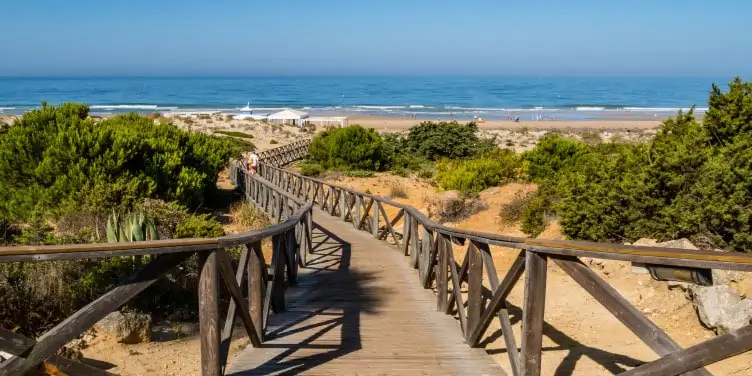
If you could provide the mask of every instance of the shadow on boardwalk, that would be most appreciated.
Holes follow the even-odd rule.
[[[236,372],[232,375],[263,375],[272,373],[290,375],[305,373],[318,366],[361,349],[361,314],[374,313],[381,300],[381,295],[390,293],[382,288],[365,285],[379,277],[371,273],[363,273],[351,268],[352,246],[322,227],[315,225],[313,236],[314,248],[309,256],[306,268],[301,270],[299,285],[289,289],[286,295],[288,306],[285,312],[270,317],[266,341],[261,349],[256,349],[266,360],[260,364],[254,364],[252,370]]]

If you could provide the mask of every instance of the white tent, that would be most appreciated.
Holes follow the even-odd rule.
[[[293,125],[302,126],[303,120],[309,117],[308,113],[292,109],[286,109],[270,115],[269,115],[267,119],[269,122],[278,123],[289,125]]]

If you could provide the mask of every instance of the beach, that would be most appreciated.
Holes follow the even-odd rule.
[[[530,129],[549,130],[570,130],[574,131],[593,130],[647,130],[659,127],[663,119],[659,120],[647,120],[640,118],[633,120],[629,119],[613,120],[556,120],[524,121],[516,122],[508,120],[487,120],[482,123],[476,123],[481,130],[501,130],[505,129],[514,130]],[[416,125],[423,121],[438,121],[439,119],[406,119],[395,117],[369,116],[348,117],[350,124],[357,124],[365,127],[372,128],[382,131],[401,131]],[[472,121],[472,119],[457,119],[461,123]],[[446,121],[453,121],[452,117],[439,120]]]

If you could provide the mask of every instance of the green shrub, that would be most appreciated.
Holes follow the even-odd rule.
[[[382,171],[389,166],[391,159],[390,151],[378,133],[372,129],[368,129],[355,125],[342,128],[337,128],[324,131],[315,136],[309,149],[310,158],[328,169],[357,170]]]
[[[175,231],[175,238],[209,238],[223,236],[225,231],[219,222],[212,218],[211,214],[197,214],[195,215],[189,215],[177,224]]]
[[[401,145],[408,154],[415,154],[433,161],[443,158],[457,159],[470,157],[490,152],[494,147],[494,141],[481,139],[477,135],[477,125],[473,122],[463,125],[455,121],[449,122],[434,122],[428,121],[411,128],[407,136]]]
[[[398,176],[404,177],[408,177],[410,174],[409,170],[405,169],[407,168],[400,167],[396,167],[391,170],[392,173]]]
[[[545,196],[540,195],[539,191],[532,192],[527,198],[527,202],[522,211],[520,219],[521,223],[520,229],[526,234],[531,237],[536,237],[545,230],[548,225],[548,218],[551,214],[550,203]]]
[[[592,150],[584,143],[569,139],[553,134],[548,134],[540,139],[532,150],[523,153],[522,157],[524,170],[527,177],[530,181],[539,182],[556,176],[562,169],[571,167],[576,165],[578,158]]]
[[[520,164],[520,158],[513,152],[506,149],[498,149],[472,160],[440,160],[437,164],[435,178],[439,185],[446,190],[459,190],[465,192],[478,192],[490,187],[498,186],[517,178],[519,174]]]
[[[269,142],[269,144],[274,145],[280,143],[277,140],[273,139],[272,138]]]
[[[663,240],[686,237],[703,248],[722,248],[744,251],[752,250],[752,177],[752,84],[735,79],[724,94],[715,84],[709,96],[709,109],[700,123],[691,112],[685,114],[680,111],[676,117],[665,121],[654,139],[647,145],[614,144],[610,143],[590,146],[587,153],[541,152],[539,166],[542,173],[528,174],[540,181],[541,208],[559,215],[564,233],[571,238],[596,241],[633,241],[642,237],[651,237]],[[559,168],[552,178],[544,178],[548,171],[555,171],[559,163],[572,165],[566,168]],[[531,211],[530,221],[540,223],[541,215],[533,216]]]
[[[319,177],[322,173],[326,171],[324,167],[317,163],[301,163],[299,166],[301,175],[312,177]]]
[[[226,165],[230,152],[227,142],[199,133],[187,133],[174,126],[157,124],[145,117],[135,114],[117,116],[97,122],[87,118],[88,106],[73,104],[65,104],[56,107],[43,104],[42,108],[24,114],[7,133],[0,135],[0,218],[24,222],[35,212],[48,213],[55,216],[72,211],[106,212],[115,207],[127,208],[147,197],[179,202],[193,209],[201,205],[208,192],[215,190],[218,172]]]

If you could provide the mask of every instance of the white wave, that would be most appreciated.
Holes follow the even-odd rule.
[[[421,105],[410,105],[407,107],[412,108],[425,108],[425,106]]]
[[[374,110],[382,110],[399,109],[406,108],[403,106],[384,106],[364,105],[356,105],[355,108],[369,109]]]
[[[623,110],[633,112],[676,112],[680,110],[685,111],[685,112],[690,110],[689,106],[685,108],[675,107],[624,107]],[[705,107],[699,107],[694,110],[703,112],[709,109]]]
[[[117,105],[91,105],[90,108],[92,109],[115,110],[121,109],[142,110],[176,110],[180,107],[175,107],[167,106],[163,107],[156,105],[131,105],[119,104]]]
[[[575,111],[603,111],[607,109],[605,107],[587,106],[580,106],[582,107],[577,107],[576,106]]]
[[[14,110],[17,108],[13,107],[0,107],[0,113],[8,110]]]

